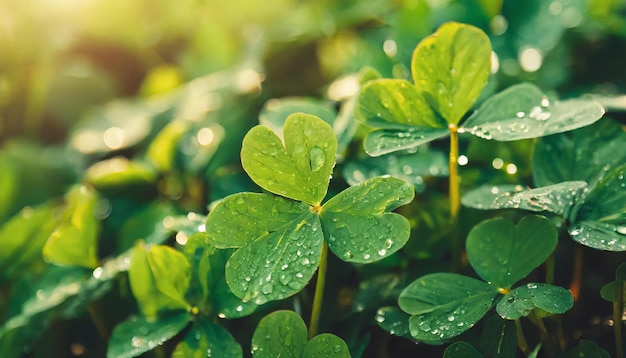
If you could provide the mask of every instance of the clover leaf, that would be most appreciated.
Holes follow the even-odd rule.
[[[409,332],[412,338],[429,343],[436,344],[461,334],[470,328],[477,322],[496,304],[498,313],[505,319],[515,319],[529,314],[535,309],[541,309],[543,314],[563,313],[573,306],[573,298],[568,290],[550,285],[533,283],[510,290],[511,286],[525,277],[548,258],[557,245],[557,232],[549,220],[540,216],[526,216],[516,225],[509,220],[498,218],[485,221],[474,227],[469,233],[466,245],[468,260],[478,275],[487,282],[453,273],[433,273],[419,278],[407,286],[401,293],[398,299],[398,304],[401,310],[408,314]],[[377,321],[384,322],[388,316],[401,319],[401,315],[392,311],[378,313]],[[395,321],[393,325],[387,323],[384,327],[391,328],[403,325]]]
[[[98,263],[97,252],[97,242],[100,226],[100,221],[95,215],[95,210],[99,197],[95,190],[83,185],[73,187],[66,195],[67,207],[57,227],[52,233],[43,248],[43,255],[46,260],[59,265],[81,266],[94,269]]]
[[[535,86],[529,83],[522,83],[508,88],[488,98],[467,120],[459,130],[461,132],[467,132],[482,138],[503,141],[509,141],[547,136],[553,134],[569,131],[592,124],[601,118],[605,112],[603,106],[597,101],[590,99],[572,99],[560,101],[552,101]]]
[[[331,127],[316,116],[300,113],[289,115],[284,126],[284,145],[280,138],[268,127],[260,125],[253,128],[247,133],[242,143],[241,158],[243,167],[253,181],[267,191],[312,205],[319,204],[325,196],[333,167],[334,167],[337,142]]]
[[[216,356],[217,357],[231,357],[235,358],[243,356],[242,348],[227,330],[221,326],[207,320],[196,320],[189,331],[185,335],[182,341],[177,345],[172,354],[173,358],[184,358],[191,357],[196,358]]]
[[[532,282],[522,286],[518,287],[512,290],[503,297],[498,303],[495,310],[505,319],[514,320],[529,315],[532,310],[539,309],[548,314],[562,314],[572,308],[574,301],[570,292],[564,288],[547,284],[537,283]]]
[[[315,336],[311,340],[307,340],[307,333],[306,326],[302,319],[295,312],[280,310],[272,313],[263,318],[259,323],[252,337],[252,356],[256,358],[272,357],[300,357],[304,358],[325,357],[350,358],[350,353],[346,344],[342,339],[332,334],[326,333]]]
[[[468,260],[478,275],[486,281],[490,282],[498,287],[507,289],[530,273],[548,258],[556,246],[558,236],[553,224],[545,218],[540,216],[525,216],[516,226],[511,221],[501,218],[484,221],[474,227],[468,236],[466,245]]]
[[[520,186],[485,186],[474,190],[466,194],[462,201],[464,205],[479,209],[517,208],[534,211],[549,211],[561,216],[569,222],[568,231],[572,239],[586,246],[602,250],[615,251],[626,251],[626,212],[623,204],[626,200],[626,164],[622,164],[625,156],[620,148],[626,143],[626,135],[616,123],[604,121],[595,125],[568,133],[564,133],[544,138],[538,142],[533,159],[533,164],[536,183],[546,185],[538,188],[525,190]],[[591,153],[584,148],[600,148]]]
[[[191,316],[185,312],[157,321],[153,321],[144,317],[134,317],[117,325],[114,329],[108,344],[107,358],[129,358],[138,356],[155,348],[173,337],[185,328],[191,320]]]
[[[364,263],[373,262],[389,256],[401,248],[408,240],[410,227],[407,219],[390,211],[413,200],[414,191],[411,185],[399,179],[388,177],[373,178],[347,189],[325,203],[321,203],[326,194],[336,152],[337,142],[329,125],[317,117],[296,112],[287,118],[284,128],[285,144],[267,127],[257,126],[246,135],[241,155],[244,168],[255,182],[271,193],[238,193],[225,198],[216,204],[207,217],[206,227],[209,243],[217,248],[237,248],[226,264],[226,280],[233,293],[245,302],[252,301],[257,304],[283,299],[295,294],[305,287],[317,269],[325,241],[336,255],[345,261]]]
[[[140,310],[145,317],[153,320],[165,311],[186,310],[189,306],[184,297],[190,283],[191,269],[189,263],[183,254],[170,247],[159,245],[147,247],[140,241],[133,250],[129,272],[130,285],[134,296],[138,302]]]
[[[425,38],[416,48],[412,57],[411,68],[414,82],[434,110],[450,124],[458,124],[462,117],[471,107],[478,98],[488,79],[491,65],[491,44],[486,34],[474,26],[452,22],[444,24],[432,35]]]
[[[461,275],[449,273],[435,273],[418,278],[403,290],[398,299],[398,304],[403,311],[410,314],[409,323],[409,333],[413,338],[428,342],[435,342],[457,336],[469,329],[477,322],[491,309],[493,301],[498,294],[497,287],[482,281]]]
[[[491,46],[488,38],[480,29],[464,24],[450,22],[444,24],[432,35],[420,42],[413,53],[411,69],[414,83],[396,79],[382,79],[371,81],[361,88],[354,117],[375,129],[364,139],[364,148],[369,155],[377,156],[400,150],[408,149],[449,135],[475,103],[487,83],[491,64]],[[592,99],[572,99],[561,101],[551,101],[535,86],[529,83],[522,83],[508,88],[488,98],[458,129],[458,133],[467,133],[486,139],[505,141],[540,137],[575,129],[594,123],[604,115],[605,111],[600,103]]]

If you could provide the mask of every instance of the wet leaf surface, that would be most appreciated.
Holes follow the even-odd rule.
[[[546,260],[556,247],[558,236],[553,224],[546,218],[539,216],[526,216],[516,225],[512,222],[503,218],[497,218],[484,221],[474,227],[468,235],[466,247],[469,262],[480,277],[500,288],[509,288],[515,283],[525,277]]]
[[[350,358],[351,356],[347,345],[345,341],[335,335],[327,333],[323,333],[312,338],[305,346],[301,354],[301,358]]]
[[[409,333],[415,339],[427,341],[438,341],[457,336],[469,329],[491,309],[494,298],[498,295],[496,286],[468,277],[456,274],[446,273],[437,273],[424,276],[412,282],[408,287],[403,290],[398,299],[398,304],[403,311],[412,315],[409,320]]]
[[[533,189],[524,188],[520,185],[500,185],[496,186],[488,185],[477,188],[465,194],[462,198],[463,205],[478,209],[487,209],[492,210],[516,208],[537,212],[548,211],[564,217],[568,217],[573,206],[581,197],[584,192],[587,188],[587,183],[580,181],[570,181]]]
[[[387,129],[376,130],[368,134],[364,142],[364,148],[368,155],[373,156],[378,156],[401,150],[407,150],[449,135],[449,128],[414,127],[413,128],[401,130]]]
[[[236,358],[244,356],[241,347],[230,334],[227,330],[219,325],[204,319],[194,321],[192,328],[187,333],[181,342],[177,345],[172,354],[172,358],[195,358],[218,357],[231,357]]]
[[[302,351],[307,343],[307,330],[303,320],[295,313],[291,311],[276,311],[263,318],[259,323],[252,337],[252,356],[256,358],[295,357],[300,357]]]
[[[525,285],[515,288],[505,295],[497,304],[496,310],[501,317],[511,320],[519,319],[520,317],[527,316],[535,309],[539,309],[549,314],[562,314],[572,308],[574,301],[571,292],[564,288],[546,284],[532,282]]]
[[[107,358],[129,358],[138,356],[153,349],[167,341],[177,334],[189,324],[191,317],[188,313],[184,312],[177,315],[172,316],[160,320],[152,321],[142,317],[138,317],[132,318],[117,325],[114,330],[108,344]]]
[[[309,211],[309,205],[280,197],[275,195],[258,193],[238,193],[221,200],[208,215],[206,225],[209,242],[217,248],[233,248],[240,247],[261,236],[276,231],[296,219],[304,213]]]
[[[266,190],[279,195],[313,205],[321,203],[326,194],[331,173],[335,163],[335,157],[337,149],[337,141],[331,127],[317,117],[300,113],[290,115],[284,125],[284,144],[269,127],[257,126],[250,130],[243,140],[241,158],[243,167],[253,181]]]
[[[603,107],[597,101],[586,99],[575,99],[559,101],[551,101],[535,86],[529,83],[523,83],[510,87],[486,100],[463,125],[461,131],[469,133],[485,139],[492,139],[500,141],[509,141],[540,137],[572,130],[592,124],[601,118],[605,112]]]
[[[434,110],[442,116],[448,123],[457,124],[463,116],[471,107],[479,96],[488,79],[491,65],[491,44],[486,34],[479,29],[470,25],[449,22],[442,25],[437,31],[420,42],[416,48],[412,58],[411,69],[414,82]]]
[[[608,172],[602,171],[597,180],[593,183],[575,208],[570,218],[571,224],[568,229],[570,236],[576,241],[586,246],[602,250],[613,251],[626,251],[626,210],[624,204],[626,200],[626,164],[623,164]]]
[[[238,249],[230,258],[226,266],[226,280],[233,293],[245,302],[252,300],[257,304],[262,304],[268,301],[284,299],[298,292],[305,287],[317,269],[324,237],[318,215],[311,213],[305,213],[282,229],[263,236]]]
[[[325,236],[330,249],[343,261],[365,263],[377,261],[392,254],[404,246],[410,235],[410,225],[407,219],[398,214],[388,212],[412,201],[414,194],[412,186],[402,180],[389,177],[377,177],[351,187],[345,190],[331,199],[322,207],[321,218]]]

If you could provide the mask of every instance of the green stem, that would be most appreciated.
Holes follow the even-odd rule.
[[[517,345],[524,355],[528,356],[530,354],[530,350],[529,348],[523,332],[521,323],[519,319],[515,319],[517,320],[514,320],[516,328]]]
[[[458,158],[459,154],[458,143],[458,127],[454,124],[449,124],[450,136],[449,170],[449,186],[450,208],[451,219],[454,221],[457,219],[460,207],[460,195],[458,169]]]
[[[454,124],[449,124],[450,138],[449,167],[449,197],[450,205],[451,227],[452,232],[451,233],[452,240],[451,244],[452,260],[452,271],[459,271],[462,265],[462,245],[458,231],[458,216],[460,208],[460,190],[458,170],[458,158],[459,154],[458,143],[458,127]]]
[[[327,263],[328,247],[326,242],[324,241],[320,258],[319,263],[318,271],[312,310],[310,323],[309,330],[308,334],[310,339],[316,335],[318,330],[320,316],[324,292],[325,284],[325,279],[327,267]]]
[[[548,258],[545,263],[546,267],[546,283],[551,284],[555,283],[554,282],[555,265],[555,261],[554,254],[551,254]]]
[[[616,357],[623,357],[622,328],[622,319],[624,311],[624,281],[617,278],[615,287],[616,293],[616,300],[613,304],[613,317],[615,338],[616,350]]]

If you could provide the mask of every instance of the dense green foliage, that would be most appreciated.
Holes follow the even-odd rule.
[[[623,62],[626,32],[626,5],[619,1],[563,0],[265,1],[137,1],[45,2],[0,0],[0,214],[0,352],[3,357],[395,357],[598,357],[623,355],[626,233],[626,101]]]

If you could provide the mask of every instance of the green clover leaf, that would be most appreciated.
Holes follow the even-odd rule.
[[[488,79],[491,65],[491,44],[486,34],[474,26],[452,22],[444,23],[433,35],[425,38],[416,48],[413,55],[411,65],[412,74],[415,85],[422,93],[433,109],[450,124],[457,124],[478,98]]]
[[[413,186],[399,179],[388,177],[373,178],[349,188],[321,206],[321,201],[325,196],[337,148],[333,133],[325,122],[313,115],[295,114],[287,118],[284,128],[286,147],[268,127],[258,126],[252,129],[246,137],[241,155],[244,168],[257,183],[265,189],[281,195],[246,193],[235,194],[221,200],[208,215],[206,225],[208,242],[216,248],[238,248],[228,259],[225,270],[226,282],[234,294],[245,302],[260,304],[273,300],[280,300],[293,295],[304,288],[317,270],[325,240],[334,253],[345,261],[364,263],[380,260],[399,250],[409,238],[410,228],[408,220],[390,211],[410,202],[414,195]],[[325,157],[323,163],[318,155]],[[300,144],[293,138],[300,138]]]
[[[491,309],[493,301],[498,294],[496,286],[468,277],[456,274],[446,273],[434,273],[422,277],[414,281],[402,291],[398,299],[398,304],[403,311],[410,314],[409,323],[409,333],[413,338],[429,342],[435,342],[457,336],[469,329]]]
[[[290,311],[280,310],[272,313],[263,318],[259,323],[252,337],[252,356],[256,358],[293,357],[311,358],[316,357],[325,357],[350,358],[350,353],[346,343],[340,338],[332,334],[326,333],[315,336],[309,341],[307,338],[307,330],[303,319],[294,312]]]
[[[467,239],[467,254],[469,262],[480,277],[499,288],[508,289],[515,283],[525,277],[548,258],[556,246],[558,236],[553,224],[546,218],[539,216],[526,216],[516,225],[507,219],[499,218],[484,221],[473,228],[470,232]]]
[[[137,300],[141,311],[148,319],[156,319],[162,311],[186,310],[189,306],[184,297],[190,283],[191,273],[190,264],[183,254],[168,246],[158,245],[147,247],[140,241],[133,249],[129,271],[130,286],[134,296]]]
[[[241,153],[241,159],[243,167],[253,181],[267,191],[312,205],[320,204],[326,194],[331,173],[335,163],[335,156],[337,148],[337,141],[331,127],[326,123],[315,116],[301,113],[297,113],[289,116],[285,122],[284,129],[284,144],[272,130],[267,127],[260,125],[253,128],[248,132],[243,141]]]
[[[94,268],[98,265],[97,250],[97,242],[100,226],[100,222],[94,212],[99,199],[98,194],[87,186],[74,186],[66,196],[67,207],[59,224],[56,229],[50,236],[43,248],[43,255],[46,260],[59,265],[83,266],[89,268]]]

